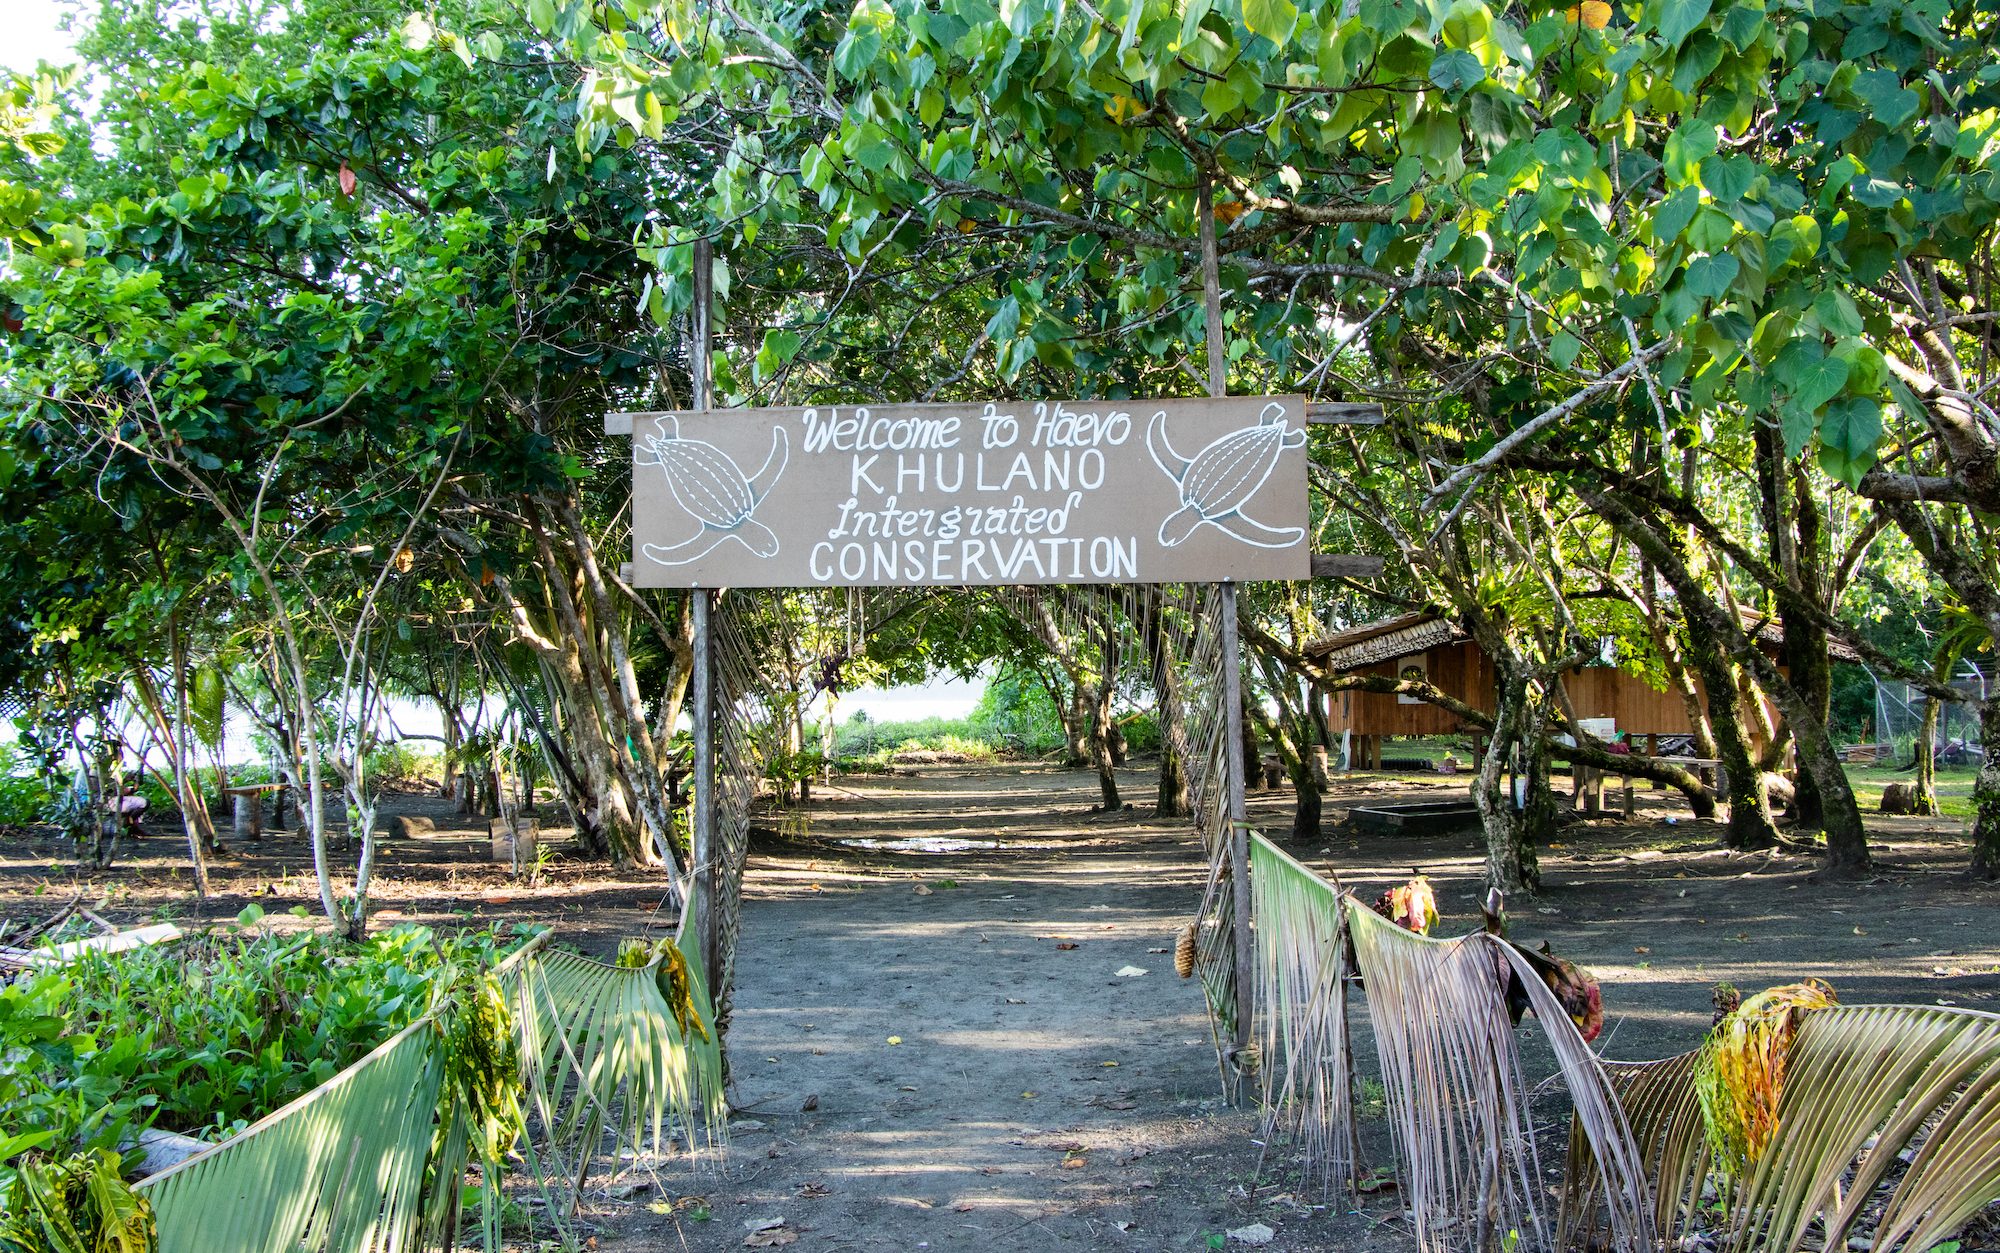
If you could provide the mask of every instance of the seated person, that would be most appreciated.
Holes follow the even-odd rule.
[[[145,834],[141,826],[141,820],[149,805],[148,799],[135,793],[130,783],[121,787],[121,795],[113,802],[112,809],[119,818],[124,831],[135,839],[142,838]]]

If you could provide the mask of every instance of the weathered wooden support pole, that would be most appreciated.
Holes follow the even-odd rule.
[[[1237,585],[1226,581],[1221,588],[1221,652],[1224,689],[1222,697],[1226,720],[1223,755],[1228,821],[1228,850],[1232,882],[1235,1013],[1234,1054],[1238,1079],[1228,1094],[1232,1104],[1241,1099],[1240,1078],[1253,1028],[1252,933],[1250,874],[1242,738],[1242,703]],[[1227,396],[1226,355],[1223,337],[1218,254],[1210,178],[1204,172],[1197,187],[1209,394],[1213,397]]]
[[[719,1002],[722,992],[719,982],[720,934],[716,903],[715,686],[712,616],[716,594],[713,589],[697,588],[690,593],[693,622],[692,694],[693,750],[693,807],[690,856],[691,876],[689,909],[703,964],[703,973]],[[690,352],[691,408],[701,411],[712,407],[712,244],[706,238],[694,241]]]

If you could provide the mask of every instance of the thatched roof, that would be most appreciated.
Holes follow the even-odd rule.
[[[1469,638],[1461,627],[1440,615],[1426,612],[1415,612],[1376,621],[1330,634],[1307,645],[1304,652],[1336,671],[1351,670],[1422,653],[1430,649]]]

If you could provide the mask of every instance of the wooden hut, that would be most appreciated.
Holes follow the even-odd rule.
[[[1496,706],[1496,681],[1491,661],[1460,625],[1439,614],[1418,612],[1380,620],[1328,635],[1306,647],[1308,655],[1323,663],[1331,676],[1364,673],[1421,680],[1464,703],[1491,714]],[[1579,720],[1590,720],[1656,754],[1659,738],[1692,733],[1685,703],[1675,692],[1655,690],[1645,679],[1613,665],[1588,665],[1564,675],[1564,687]],[[1331,694],[1327,725],[1331,736],[1348,735],[1350,764],[1359,768],[1380,768],[1385,737],[1454,735],[1469,730],[1451,710],[1406,695],[1343,689]],[[1765,649],[1774,651],[1783,644],[1779,624],[1748,616],[1744,625]],[[1855,660],[1852,651],[1836,644],[1836,659]],[[1767,701],[1771,725],[1778,725],[1779,715]],[[1755,739],[1755,724],[1745,726]]]

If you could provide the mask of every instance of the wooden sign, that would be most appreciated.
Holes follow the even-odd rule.
[[[1305,403],[1300,396],[1133,401],[1052,401],[748,409],[632,414],[634,581],[640,587],[986,585],[1303,579],[1310,576]],[[623,429],[625,415],[614,415],[606,429]]]

